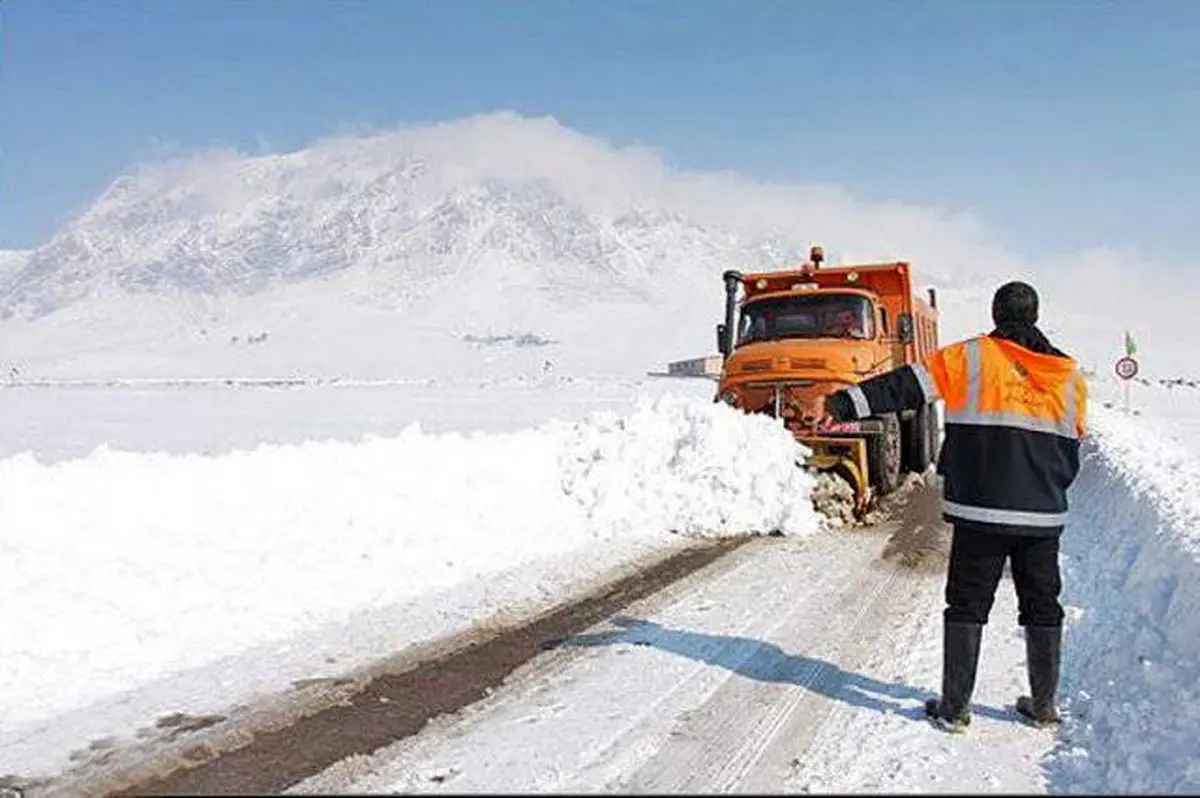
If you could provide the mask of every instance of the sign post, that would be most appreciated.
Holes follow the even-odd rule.
[[[1125,356],[1117,360],[1115,366],[1115,371],[1117,375],[1124,383],[1124,409],[1127,414],[1130,409],[1130,382],[1134,376],[1138,373],[1139,366],[1136,360],[1129,356]]]
[[[1124,339],[1125,356],[1117,361],[1117,374],[1124,382],[1124,408],[1127,414],[1130,410],[1130,382],[1139,370],[1139,364],[1134,357],[1137,352],[1137,346],[1129,330],[1126,329]]]

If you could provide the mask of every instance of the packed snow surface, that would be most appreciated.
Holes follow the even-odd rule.
[[[485,700],[369,756],[351,757],[293,789],[294,793],[533,791],[622,792],[1040,793],[1196,794],[1200,787],[1196,740],[1200,738],[1200,580],[1197,576],[1200,462],[1156,416],[1161,401],[1182,417],[1185,403],[1200,411],[1200,394],[1147,390],[1133,403],[1140,416],[1107,407],[1103,384],[1092,414],[1081,477],[1071,491],[1072,519],[1063,540],[1067,629],[1060,698],[1066,720],[1058,732],[1037,731],[1020,721],[1012,706],[1016,695],[1027,692],[1023,643],[1011,577],[1005,576],[985,632],[970,732],[962,737],[939,734],[922,720],[921,704],[940,689],[942,575],[898,569],[880,561],[881,537],[830,532],[796,541],[757,541],[695,579],[636,605],[577,636]],[[937,504],[918,502],[908,522],[927,525]]]
[[[716,403],[666,396],[626,414],[600,413],[578,422],[552,422],[516,433],[427,435],[415,423],[397,436],[258,447],[209,457],[98,449],[86,457],[45,465],[29,452],[0,460],[0,528],[5,529],[0,577],[11,593],[0,609],[0,635],[9,642],[0,669],[0,712],[7,732],[174,673],[204,665],[259,644],[350,617],[356,610],[385,606],[603,542],[668,541],[672,535],[699,536],[771,532],[804,535],[818,525],[809,497],[812,477],[794,466],[804,450],[766,418],[746,416]]]

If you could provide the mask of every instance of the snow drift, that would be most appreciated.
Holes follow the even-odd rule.
[[[1112,410],[1092,406],[1093,437],[1085,446],[1085,459],[1078,482],[1072,489],[1072,523],[1064,538],[1064,601],[1073,607],[1064,655],[1063,696],[1070,716],[1063,732],[1061,749],[1050,766],[1051,788],[1088,792],[1195,793],[1200,790],[1200,761],[1196,758],[1200,727],[1200,500],[1200,469],[1194,456],[1153,425]]]
[[[129,453],[102,448],[86,458],[45,466],[28,454],[0,461],[0,527],[5,530],[0,572],[8,597],[0,608],[0,637],[8,642],[0,670],[0,711],[8,731],[299,631],[345,619],[358,609],[390,606],[406,598],[471,583],[501,571],[564,556],[600,540],[619,550],[625,542],[668,541],[672,535],[726,535],[774,531],[804,535],[818,526],[810,501],[811,477],[794,465],[805,451],[770,420],[744,415],[718,404],[667,397],[623,417],[603,413],[576,424],[556,422],[515,434],[427,435],[414,425],[397,437],[259,448],[213,457]]]

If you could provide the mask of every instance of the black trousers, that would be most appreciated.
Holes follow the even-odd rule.
[[[1064,615],[1059,599],[1061,588],[1058,536],[1040,537],[996,533],[956,524],[953,533],[945,598],[947,605],[943,615],[946,621],[986,624],[1006,559],[1011,557],[1011,569],[1018,599],[1020,626],[1052,627],[1061,626]]]

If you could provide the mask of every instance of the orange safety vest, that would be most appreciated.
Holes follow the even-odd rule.
[[[952,522],[1015,534],[1050,535],[1060,532],[1067,519],[1067,491],[1079,471],[1079,442],[1086,432],[1087,385],[1072,357],[1035,352],[1007,339],[986,335],[947,346],[916,362],[852,385],[830,396],[826,407],[842,421],[914,410],[941,400],[945,405],[945,437],[937,464],[944,483],[943,517]]]
[[[948,520],[1005,527],[1011,531],[1060,529],[1067,519],[1066,491],[1078,472],[1078,444],[1086,432],[1087,385],[1074,359],[1035,352],[1002,338],[979,336],[938,350],[911,368],[927,400],[944,400],[946,439],[938,465],[945,482],[944,514]]]
[[[1072,359],[1037,353],[1006,340],[983,336],[949,346],[930,355],[915,370],[919,380],[923,375],[931,380],[935,393],[945,402],[946,420],[950,423],[1008,426],[1050,433],[1076,439],[1084,437],[1087,393],[1086,383]]]

